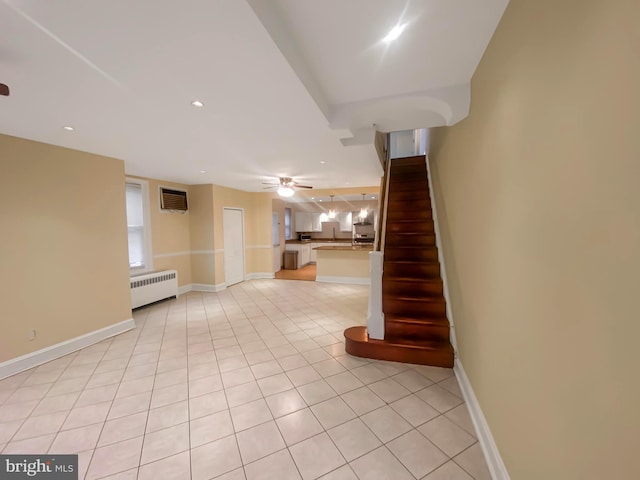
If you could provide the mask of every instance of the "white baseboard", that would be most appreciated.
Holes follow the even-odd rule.
[[[47,362],[92,345],[111,337],[128,331],[135,328],[135,323],[133,318],[120,322],[94,331],[24,355],[0,363],[0,379],[4,378],[40,365]]]
[[[271,279],[275,278],[275,277],[274,273],[260,272],[255,272],[257,273],[252,273],[246,274],[245,279],[245,280],[260,279]]]
[[[211,284],[207,284],[193,283],[194,284],[189,284],[179,287],[179,295],[182,295],[192,291],[203,292],[211,292],[215,293],[225,289],[227,284],[223,283],[215,285]]]
[[[510,480],[510,478],[485,418],[468,378],[458,358],[455,361],[454,371],[461,389],[473,423],[478,436],[479,442],[485,457],[489,471],[493,480]]]
[[[366,285],[370,285],[370,277],[354,277],[332,276],[316,276],[316,282],[333,283],[351,284]]]
[[[218,289],[216,285],[210,284],[205,284],[195,283],[193,284],[192,285],[192,291],[205,292],[216,292],[224,288],[224,287]]]

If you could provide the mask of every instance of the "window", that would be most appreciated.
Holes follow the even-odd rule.
[[[126,188],[126,204],[128,235],[129,263],[131,269],[137,272],[152,270],[152,264],[149,214],[148,189],[147,182],[133,179],[127,179]]]
[[[285,234],[285,240],[289,240],[292,238],[291,235],[291,220],[292,212],[291,208],[285,208],[284,211]]]

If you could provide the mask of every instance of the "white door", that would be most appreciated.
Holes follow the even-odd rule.
[[[228,286],[238,283],[244,280],[245,261],[244,256],[244,239],[243,216],[243,209],[223,208],[224,251],[225,282],[227,287]]]

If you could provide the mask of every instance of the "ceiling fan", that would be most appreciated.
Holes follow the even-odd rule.
[[[265,185],[270,185],[263,189],[277,188],[277,193],[281,196],[285,197],[289,197],[293,195],[296,189],[312,189],[312,186],[302,185],[296,182],[290,177],[279,177],[278,183],[262,182],[264,186]]]
[[[0,95],[7,96],[9,96],[10,91],[8,86],[5,84],[0,83]]]

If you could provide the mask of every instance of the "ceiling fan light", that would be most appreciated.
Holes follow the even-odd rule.
[[[336,211],[334,209],[330,209],[328,213],[328,217],[331,219],[337,218],[336,217]]]
[[[278,195],[282,196],[283,197],[290,197],[294,195],[294,189],[288,186],[279,186],[277,190]]]

